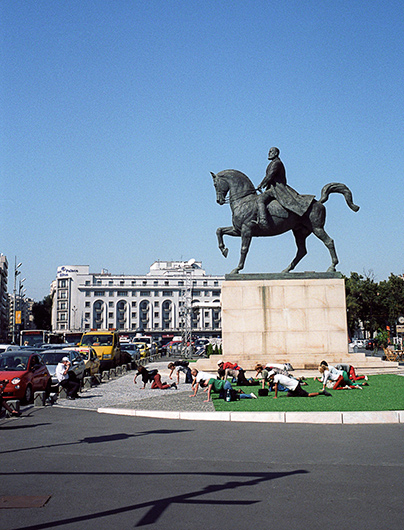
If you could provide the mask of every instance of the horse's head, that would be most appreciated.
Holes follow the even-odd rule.
[[[211,173],[215,189],[216,191],[216,200],[219,205],[221,205],[225,204],[226,200],[226,196],[229,190],[229,185],[226,180],[217,175],[212,172]]]

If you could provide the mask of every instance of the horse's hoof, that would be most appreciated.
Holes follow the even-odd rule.
[[[283,273],[289,273],[291,269],[289,267],[287,268],[280,272]]]
[[[239,269],[236,268],[234,269],[229,273],[232,274],[238,274],[239,270]]]
[[[336,267],[334,266],[330,266],[327,270],[326,272],[336,272]]]
[[[228,254],[228,248],[224,248],[222,251],[223,256],[226,258]]]

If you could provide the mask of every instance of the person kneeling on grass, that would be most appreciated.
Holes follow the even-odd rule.
[[[338,370],[334,367],[328,365],[326,361],[322,361],[319,367],[319,371],[321,375],[320,381],[323,383],[323,388],[324,390],[329,380],[331,382],[333,390],[349,388],[347,389],[358,389],[362,390],[362,386],[369,385],[366,381],[362,384],[357,382],[352,381],[345,370]]]
[[[218,393],[220,398],[221,397],[227,400],[226,395],[231,393],[232,387],[230,382],[219,379],[212,378],[207,381],[201,381],[201,385],[208,393],[207,399],[203,402],[209,402],[210,400],[211,393]],[[257,399],[257,397],[254,393],[246,394],[241,390],[237,391],[239,399]]]
[[[274,399],[278,398],[277,397],[278,391],[278,385],[280,384],[288,389],[287,396],[290,397],[314,397],[319,395],[332,396],[326,389],[320,392],[309,393],[304,390],[301,386],[300,382],[295,378],[286,376],[282,374],[276,374],[275,371],[271,371],[268,375],[269,381],[273,381],[274,385],[275,394]]]

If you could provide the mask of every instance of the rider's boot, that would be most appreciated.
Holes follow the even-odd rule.
[[[267,217],[267,210],[265,202],[261,201],[258,201],[258,218],[257,223],[260,227],[265,229],[270,227],[269,226],[269,225]]]

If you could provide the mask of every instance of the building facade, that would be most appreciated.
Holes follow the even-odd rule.
[[[216,337],[221,335],[221,319],[220,298],[223,276],[209,276],[202,268],[202,263],[191,259],[187,262],[173,261],[157,261],[152,264],[148,273],[144,275],[114,275],[105,270],[100,273],[89,273],[89,266],[60,266],[57,270],[57,277],[52,283],[52,331],[59,333],[82,331],[93,329],[116,329],[121,331],[134,332],[138,331],[158,337],[182,334],[188,317],[188,324],[194,335]]]
[[[6,342],[8,337],[9,323],[8,294],[8,262],[6,256],[0,253],[0,342]]]

